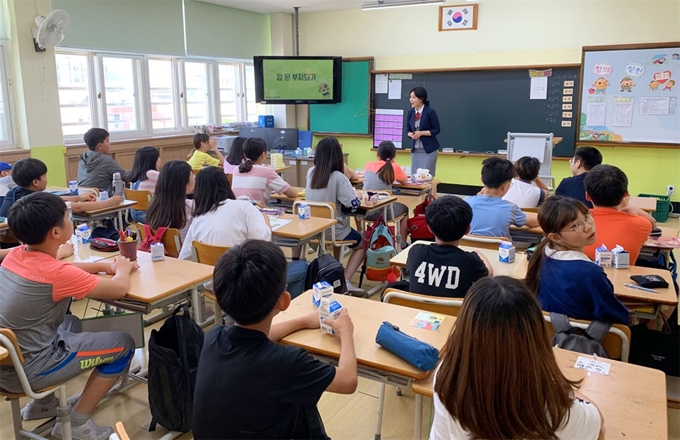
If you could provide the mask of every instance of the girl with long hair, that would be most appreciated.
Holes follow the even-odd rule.
[[[158,149],[149,146],[140,148],[136,152],[132,169],[129,175],[132,190],[149,191],[153,196],[159,173],[157,170],[160,168],[160,154]],[[133,220],[140,223],[146,223],[146,211],[131,209],[131,215]]]
[[[195,177],[189,164],[183,161],[174,160],[166,163],[161,170],[156,186],[156,190],[148,209],[146,219],[149,226],[154,230],[164,226],[179,229],[183,241],[192,220],[193,200],[187,199],[187,194],[192,193],[194,189]]]
[[[280,176],[270,167],[262,164],[265,162],[267,154],[267,143],[261,138],[253,137],[246,140],[243,146],[244,161],[233,172],[232,188],[236,197],[246,197],[255,202],[259,202],[266,206],[269,201],[271,192],[285,195],[291,198],[297,197],[297,192]]]
[[[596,439],[603,425],[603,419],[596,406],[575,392],[581,382],[567,379],[558,366],[545,330],[544,318],[536,298],[520,281],[509,277],[485,277],[475,283],[467,293],[463,306],[447,343],[434,383],[434,416],[429,439],[556,439],[561,438]]]
[[[348,240],[355,241],[354,245],[349,246],[353,251],[347,263],[345,270],[345,275],[348,291],[360,293],[363,291],[351,285],[350,279],[359,267],[365,254],[365,244],[360,233],[351,228],[347,216],[342,212],[341,207],[356,209],[360,206],[360,201],[355,194],[354,189],[347,177],[343,173],[343,157],[341,147],[337,139],[333,137],[327,137],[319,141],[315,150],[314,165],[307,172],[306,201],[331,202],[336,205],[336,213],[337,223],[334,227],[337,240]],[[334,257],[341,262],[341,248],[334,246]]]
[[[180,251],[179,258],[188,260],[192,258],[192,242],[196,240],[210,245],[225,247],[233,247],[248,239],[271,240],[272,232],[268,219],[249,201],[237,200],[230,186],[227,176],[218,168],[211,167],[200,171],[196,177],[196,187],[194,193],[194,207],[192,212],[193,220]],[[298,261],[289,262],[287,283],[289,292],[295,297],[303,292],[307,265],[304,261]]]
[[[629,324],[629,310],[616,298],[612,285],[601,267],[590,260],[583,252],[584,247],[596,243],[596,225],[587,207],[576,199],[560,196],[553,196],[547,198],[538,211],[538,221],[546,236],[536,249],[529,263],[526,279],[527,287],[536,294],[543,310],[563,314],[576,319],[597,320],[609,323]]]
[[[377,153],[378,161],[370,162],[365,165],[365,178],[363,186],[363,190],[392,190],[392,184],[396,181],[402,184],[407,183],[407,177],[404,171],[396,162],[396,146],[390,141],[383,141],[378,145]],[[401,247],[405,248],[407,244],[408,231],[407,216],[404,216],[400,222]],[[408,212],[408,207],[402,203],[396,202],[393,205],[394,216],[397,217]],[[377,219],[380,214],[379,213],[369,217],[368,220],[373,221]]]
[[[224,161],[223,167],[225,174],[233,174],[235,169],[240,165],[244,158],[243,150],[243,146],[247,138],[242,136],[237,136],[232,142],[229,152]]]

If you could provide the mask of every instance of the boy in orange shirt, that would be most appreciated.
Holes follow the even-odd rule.
[[[585,179],[586,199],[592,202],[593,207],[590,211],[598,230],[595,244],[585,247],[584,251],[588,257],[594,260],[595,249],[604,243],[610,249],[620,244],[630,255],[630,264],[633,265],[637,259],[643,245],[647,240],[655,224],[654,218],[639,208],[627,205],[628,189],[628,179],[624,172],[617,167],[610,165],[597,165],[589,171]]]

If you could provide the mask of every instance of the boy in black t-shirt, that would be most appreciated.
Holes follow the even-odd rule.
[[[461,238],[469,232],[473,214],[472,209],[466,201],[455,196],[445,196],[437,199],[428,205],[426,209],[426,220],[428,227],[435,236],[435,243],[428,245],[413,245],[409,252],[407,262],[407,270],[409,274],[409,292],[444,297],[463,298],[472,284],[480,278],[493,275],[491,266],[488,260],[479,252],[466,252],[458,247]]]
[[[214,272],[214,289],[219,305],[237,323],[229,327],[221,325],[215,327],[206,334],[197,373],[193,411],[193,434],[196,439],[310,439],[327,438],[316,404],[324,391],[348,394],[355,392],[357,384],[357,367],[353,336],[353,324],[345,308],[337,320],[327,320],[342,342],[338,368],[316,360],[303,349],[276,343],[280,339],[300,329],[320,327],[318,313],[314,312],[306,316],[272,324],[275,315],[287,309],[291,302],[290,294],[285,290],[287,263],[282,251],[275,244],[259,240],[248,240],[224,253],[217,263]]]

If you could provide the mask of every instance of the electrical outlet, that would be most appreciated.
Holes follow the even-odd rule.
[[[668,185],[667,188],[667,195],[671,196],[675,194],[674,193],[675,189],[673,185]]]

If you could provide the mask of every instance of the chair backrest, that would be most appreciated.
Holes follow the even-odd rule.
[[[293,213],[297,215],[298,209],[298,205],[303,203],[307,204],[310,208],[311,216],[316,217],[322,218],[335,219],[336,205],[332,202],[317,202],[300,200],[296,200],[293,205]]]
[[[231,188],[233,181],[233,175],[232,173],[227,173],[226,175],[230,186]]]
[[[140,211],[144,211],[148,210],[149,205],[151,198],[151,193],[148,191],[135,190],[126,188],[124,190],[126,200],[133,200],[137,202],[137,204],[133,206],[133,209]]]
[[[203,243],[199,241],[194,240],[192,243],[192,252],[194,256],[195,261],[199,263],[214,266],[219,258],[227,251],[231,248],[211,245]]]
[[[526,212],[537,213],[539,208],[537,207],[525,207],[521,208],[521,210],[526,213]]]
[[[408,292],[396,289],[388,288],[383,294],[382,301],[388,303],[399,305],[412,308],[424,310],[436,313],[440,313],[452,316],[457,316],[463,304],[463,299],[456,299],[432,296]]]
[[[121,440],[130,440],[130,437],[129,437],[125,428],[122,422],[118,421],[114,426],[114,432],[118,437]]]
[[[611,359],[620,360],[624,362],[628,362],[631,338],[631,332],[628,326],[621,324],[613,324],[609,331],[602,341],[601,345],[607,352]],[[572,327],[584,330],[590,325],[591,321],[569,318],[569,322]],[[553,337],[555,333],[551,321],[549,313],[544,311],[545,328],[549,338]]]
[[[488,249],[498,249],[499,245],[504,242],[509,242],[510,240],[505,237],[490,237],[474,235],[464,235],[460,242],[460,246],[467,246]]]
[[[4,347],[8,352],[16,352],[18,358],[21,364],[23,364],[24,360],[15,335],[12,330],[5,328],[0,328],[0,346]],[[14,366],[10,355],[5,358],[0,360],[0,365],[9,366]]]
[[[181,241],[181,237],[178,228],[168,228],[164,234],[161,241],[164,246],[166,255],[176,258],[178,257],[182,245]]]

